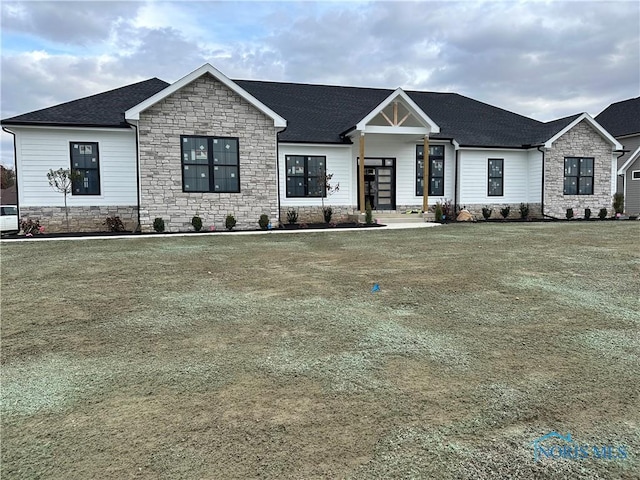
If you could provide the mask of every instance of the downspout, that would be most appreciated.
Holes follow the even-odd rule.
[[[139,147],[138,128],[137,125],[130,123],[128,124],[135,129],[136,163],[136,174],[137,196],[137,228],[135,234],[139,229],[141,232],[141,219],[140,215],[141,201],[140,174]]]
[[[623,205],[623,210],[625,210],[626,198],[626,174],[619,175],[618,172],[618,160],[627,153],[629,152],[625,151],[622,151],[618,156],[616,159],[616,179],[618,176],[622,177],[622,183]],[[616,189],[615,193],[618,193],[617,188],[617,179],[616,181]]]
[[[542,153],[542,173],[541,178],[542,176],[541,183],[541,216],[544,220],[545,215],[544,212],[544,204],[545,182],[545,151],[541,150],[541,146],[537,146],[537,150]]]
[[[19,197],[19,186],[18,177],[17,156],[17,152],[15,132],[9,130],[3,126],[2,129],[5,132],[13,136],[14,163],[14,171],[16,191],[16,206],[18,213],[18,227],[20,230],[20,220]]]
[[[281,212],[281,203],[280,182],[280,169],[279,164],[280,166],[279,157],[279,131],[276,134],[276,181],[277,195],[278,229],[282,225]]]
[[[458,167],[459,159],[459,149],[455,148],[454,140],[451,138],[450,142],[454,147],[455,154],[454,167],[454,209],[458,208],[458,183],[459,165]]]

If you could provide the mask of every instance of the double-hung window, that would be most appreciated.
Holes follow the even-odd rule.
[[[488,159],[488,196],[504,196],[504,186],[503,182],[504,178],[504,159]]]
[[[324,180],[326,168],[326,157],[322,156],[314,156],[286,155],[286,189],[287,197],[326,197],[326,183]]]
[[[429,147],[429,182],[428,195],[439,196],[444,196],[444,145],[434,145]],[[416,196],[423,196],[424,192],[424,145],[417,145],[416,152]]]
[[[70,142],[70,151],[72,180],[72,195],[100,195],[99,151],[97,142]]]
[[[565,157],[564,162],[564,195],[593,195],[594,163],[594,159],[590,157]]]
[[[240,192],[239,172],[239,147],[237,138],[210,137],[204,136],[181,136],[181,152],[183,179],[183,192],[192,192],[235,193]]]

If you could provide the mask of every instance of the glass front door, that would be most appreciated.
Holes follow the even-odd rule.
[[[365,183],[364,187],[365,197],[365,201],[370,203],[372,210],[395,210],[395,159],[373,159],[367,158],[365,161]]]

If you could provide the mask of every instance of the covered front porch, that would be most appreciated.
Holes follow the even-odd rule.
[[[444,197],[445,172],[444,145],[430,148],[430,134],[440,133],[440,127],[422,111],[402,89],[397,89],[344,135],[353,141],[353,160],[356,170],[356,197],[354,202],[361,213],[370,208],[375,211],[391,211],[395,212],[418,209],[427,212],[429,203],[429,194],[435,190]],[[429,152],[429,158],[438,157],[435,161],[424,162],[424,152]],[[430,168],[438,169],[438,175],[434,178],[430,173]],[[425,182],[430,187],[425,189]]]

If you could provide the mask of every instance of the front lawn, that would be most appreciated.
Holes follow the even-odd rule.
[[[640,222],[459,225],[413,230],[155,238],[14,243],[1,245],[2,479],[176,478],[636,478],[640,467],[640,300]],[[552,431],[571,436],[577,446],[613,447],[610,454],[579,459],[544,457],[534,461],[534,440]]]

